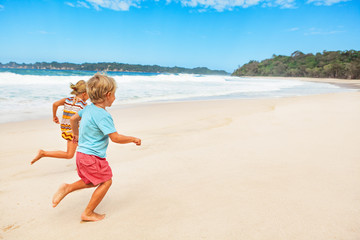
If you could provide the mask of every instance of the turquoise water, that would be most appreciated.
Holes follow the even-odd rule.
[[[118,87],[116,94],[116,99],[114,105],[122,105],[147,102],[194,100],[212,99],[247,98],[265,98],[299,96],[306,95],[350,91],[354,90],[342,88],[329,84],[300,81],[289,79],[242,78],[229,76],[221,76],[186,74],[133,73],[113,72],[107,73],[116,80]],[[96,72],[88,71],[51,70],[9,69],[0,69],[0,111],[7,113],[0,115],[0,123],[25,120],[51,116],[51,108],[53,102],[68,96],[71,91],[69,87],[69,83],[75,83],[81,79],[87,80]]]
[[[27,75],[48,76],[86,76],[93,75],[98,72],[94,71],[90,71],[72,70],[52,70],[40,69],[42,70],[34,69],[1,69],[0,67],[0,73],[8,72],[17,74],[22,75]],[[127,75],[131,76],[138,75],[148,76],[157,75],[157,73],[147,73],[127,72],[107,72],[107,75],[112,76],[118,76]]]

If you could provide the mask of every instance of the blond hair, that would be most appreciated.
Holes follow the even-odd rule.
[[[92,103],[96,103],[105,101],[106,94],[110,92],[115,93],[116,89],[117,86],[115,81],[114,78],[108,76],[104,74],[96,73],[93,77],[89,79],[86,86],[87,92]]]
[[[86,92],[86,82],[83,80],[78,81],[75,85],[71,83],[70,82],[70,87],[73,91],[70,93],[76,96],[78,95]]]

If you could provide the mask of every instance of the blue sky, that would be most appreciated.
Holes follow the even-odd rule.
[[[80,63],[87,62],[114,62],[168,66],[194,67],[201,66],[232,72],[239,66],[251,60],[262,60],[277,55],[288,55],[297,50],[307,53],[338,50],[360,50],[360,1],[355,0],[186,0],[11,0],[0,0],[0,63],[12,61],[30,63],[41,61],[51,61]]]

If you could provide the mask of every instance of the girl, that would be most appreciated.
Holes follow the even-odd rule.
[[[86,91],[86,83],[83,79],[74,84],[70,84],[70,88],[73,90],[71,94],[76,96],[62,99],[53,103],[53,121],[59,125],[59,120],[56,114],[59,106],[64,106],[63,114],[60,126],[62,134],[61,135],[67,142],[67,151],[45,151],[41,149],[39,151],[35,158],[30,163],[33,164],[43,157],[63,158],[67,159],[71,159],[74,155],[77,147],[77,143],[73,141],[73,135],[72,130],[70,124],[70,118],[76,113],[82,109],[86,106],[86,102],[89,97]]]

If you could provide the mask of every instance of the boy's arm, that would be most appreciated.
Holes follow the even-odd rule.
[[[62,99],[57,101],[53,103],[53,121],[58,124],[59,124],[59,120],[56,114],[57,112],[58,107],[62,105],[64,105],[66,98],[64,98]]]
[[[132,142],[139,146],[141,145],[141,139],[134,137],[122,135],[117,132],[113,132],[113,133],[108,134],[112,142],[123,144],[129,143],[133,143]]]
[[[81,119],[81,118],[78,113],[75,113],[70,119],[70,123],[73,134],[73,141],[77,142],[79,133],[79,123]]]

